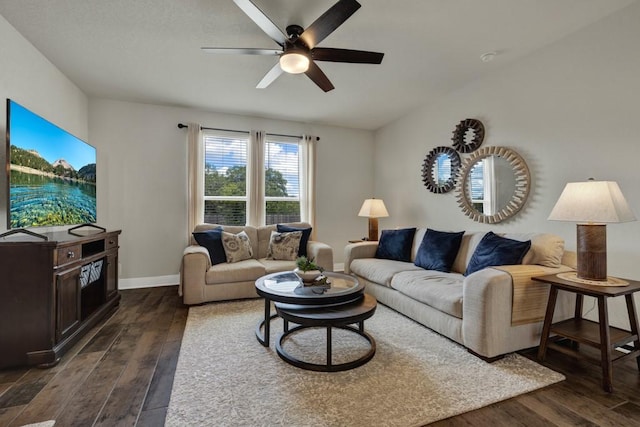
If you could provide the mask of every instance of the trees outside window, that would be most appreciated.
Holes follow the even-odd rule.
[[[263,211],[266,224],[300,221],[300,187],[299,144],[293,139],[289,140],[281,138],[275,139],[268,136],[263,143],[264,163],[258,170],[250,170],[247,160],[250,143],[248,134],[235,133],[203,132],[204,152],[204,222],[228,225],[245,225],[250,214],[246,209],[259,209]],[[264,194],[248,194],[255,189],[246,183],[253,182],[254,173],[264,184]],[[257,200],[260,202],[251,204],[248,200]]]

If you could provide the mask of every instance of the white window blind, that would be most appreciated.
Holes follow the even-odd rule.
[[[265,196],[266,224],[273,224],[287,222],[300,222],[300,159],[299,142],[297,138],[268,135],[267,133],[265,147],[265,163],[264,167],[265,179]]]
[[[438,185],[445,185],[452,176],[451,171],[451,159],[449,155],[445,154],[441,154],[437,156],[436,161],[437,181]]]
[[[204,220],[208,223],[231,225],[245,225],[247,214],[247,184],[247,159],[248,133],[243,133],[212,131],[203,131],[205,172],[204,198],[205,204]]]

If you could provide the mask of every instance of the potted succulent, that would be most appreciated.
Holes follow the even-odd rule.
[[[314,262],[313,258],[310,259],[305,256],[301,256],[296,259],[296,264],[297,268],[293,271],[303,282],[308,283],[313,282],[317,278],[322,275],[323,268],[319,266]]]

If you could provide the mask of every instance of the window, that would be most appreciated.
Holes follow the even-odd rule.
[[[471,201],[475,209],[476,209],[480,212],[484,212],[485,191],[484,176],[484,161],[478,161],[473,167],[470,173],[470,187]]]
[[[204,222],[228,225],[242,225],[261,222],[268,224],[301,221],[301,148],[299,139],[294,137],[267,135],[263,138],[239,132],[203,131],[204,159]]]
[[[274,224],[286,222],[300,222],[300,173],[299,144],[297,139],[282,137],[273,137],[267,134],[265,145],[265,163],[264,167],[265,179],[265,214],[266,224]]]
[[[489,156],[476,163],[473,167],[470,173],[471,198],[473,205],[478,211],[487,215],[494,215],[497,211],[497,197],[496,180],[494,179],[495,171],[495,167],[494,156]]]
[[[451,165],[451,156],[445,153],[439,154],[436,159],[435,168],[437,172],[437,185],[440,186],[446,185],[452,176]]]
[[[208,223],[231,225],[245,225],[247,217],[247,151],[249,134],[243,133],[215,133],[203,132],[204,152],[204,221]]]

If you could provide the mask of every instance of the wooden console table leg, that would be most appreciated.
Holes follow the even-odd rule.
[[[604,390],[608,392],[613,392],[612,381],[612,362],[611,358],[612,348],[610,337],[608,316],[607,301],[606,296],[597,296],[598,303],[600,338],[601,360],[603,376],[602,382]]]
[[[637,314],[633,297],[633,294],[629,294],[624,296],[625,297],[628,314],[630,325],[631,334],[636,338],[634,341],[634,350],[640,350],[640,338],[638,332],[638,321]],[[636,361],[639,371],[640,369],[640,356],[636,357]]]
[[[538,360],[543,361],[545,357],[547,345],[554,313],[558,290],[554,286],[550,286],[550,290],[546,313],[543,327],[541,336],[541,340],[538,352]]]

